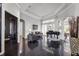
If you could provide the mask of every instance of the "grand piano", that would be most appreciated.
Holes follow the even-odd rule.
[[[61,32],[55,31],[48,31],[47,34],[47,41],[48,47],[51,47],[56,49],[59,48],[60,44],[60,41],[58,37],[59,37],[60,33]]]

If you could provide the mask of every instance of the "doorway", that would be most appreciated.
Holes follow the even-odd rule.
[[[5,55],[10,56],[11,55],[12,56],[16,55],[14,56],[18,55],[18,48],[17,35],[17,17],[16,17],[8,12],[6,10],[5,12]]]

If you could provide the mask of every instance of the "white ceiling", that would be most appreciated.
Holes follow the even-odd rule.
[[[19,4],[20,8],[26,12],[27,12],[35,16],[40,17],[46,17],[51,14],[55,14],[58,10],[59,12],[59,8],[60,10],[62,6],[63,8],[64,3],[19,3],[18,6]]]

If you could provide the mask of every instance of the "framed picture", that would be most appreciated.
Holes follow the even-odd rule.
[[[33,24],[33,26],[32,24],[33,30],[38,30],[38,25]]]

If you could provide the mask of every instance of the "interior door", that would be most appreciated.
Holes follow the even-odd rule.
[[[13,15],[6,11],[5,14],[5,55],[11,56],[16,55],[18,55],[18,49],[17,36],[17,17]]]

